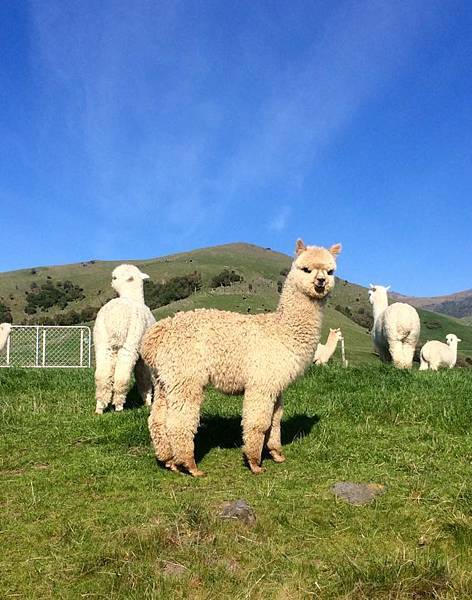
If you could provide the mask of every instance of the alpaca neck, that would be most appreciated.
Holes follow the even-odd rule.
[[[319,342],[323,311],[325,303],[325,299],[317,300],[312,299],[297,289],[288,278],[282,292],[276,314],[278,317],[283,335],[293,350],[304,357],[309,357],[313,354],[315,346]]]
[[[129,299],[134,301],[138,303],[144,304],[144,297],[143,288],[131,287],[123,291],[118,295],[122,298]]]
[[[385,297],[380,298],[376,298],[376,299],[373,305],[373,312],[374,322],[375,322],[388,306],[388,299],[386,295],[385,296]]]
[[[326,350],[330,357],[335,351],[338,343],[338,339],[337,335],[329,335],[325,345]]]
[[[457,342],[454,342],[449,345],[450,350],[453,360],[454,364],[456,363],[457,359],[457,349],[458,347]]]

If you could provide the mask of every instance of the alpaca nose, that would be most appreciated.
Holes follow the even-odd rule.
[[[316,280],[316,284],[321,287],[325,285],[326,278],[317,278]]]

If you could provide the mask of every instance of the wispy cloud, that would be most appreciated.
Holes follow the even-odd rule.
[[[386,3],[381,0],[367,3],[345,2],[333,9],[312,41],[299,49],[295,58],[280,60],[272,53],[260,52],[261,40],[247,32],[253,25],[250,17],[227,43],[234,44],[234,59],[221,59],[219,47],[212,45],[213,29],[209,11],[191,11],[187,2],[113,2],[93,3],[31,2],[34,35],[33,52],[43,74],[44,142],[54,133],[59,118],[70,143],[82,149],[86,159],[88,193],[98,203],[101,221],[94,240],[98,252],[108,253],[127,232],[147,234],[151,231],[163,238],[184,240],[200,227],[218,226],[228,206],[249,191],[273,184],[286,194],[297,191],[323,151],[405,65],[417,41],[430,26],[423,2]],[[284,36],[284,22],[273,23],[270,11],[259,6],[252,9],[268,28],[260,36]],[[274,207],[275,216],[268,226],[273,231],[283,231],[291,213],[284,201]],[[59,117],[57,105],[49,101],[51,94],[61,99],[64,114]],[[257,94],[248,102],[252,81],[257,83]]]
[[[291,213],[291,207],[287,205],[283,205],[278,211],[275,215],[273,219],[269,223],[268,228],[272,231],[276,232],[280,232],[285,229]]]

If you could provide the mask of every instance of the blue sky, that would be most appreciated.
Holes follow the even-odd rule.
[[[87,260],[145,258],[234,241],[246,241],[292,254],[297,236],[312,244],[344,243],[344,251],[338,262],[338,275],[360,284],[381,283],[407,294],[438,295],[472,287],[472,11],[469,3],[438,0],[324,2],[308,1],[209,1],[37,0],[0,3],[0,203],[2,224],[0,270]]]

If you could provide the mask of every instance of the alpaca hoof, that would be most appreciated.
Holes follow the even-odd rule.
[[[285,462],[286,458],[282,453],[276,450],[272,450],[271,449],[270,454],[274,462],[278,463],[282,463]]]
[[[98,405],[97,405],[95,409],[95,414],[98,415],[102,415],[104,410],[104,408]]]
[[[146,398],[144,403],[145,403],[146,406],[151,406],[152,402],[150,398]]]
[[[198,469],[194,469],[188,472],[194,477],[204,477],[206,476],[205,472],[202,471]]]
[[[123,411],[123,405],[116,405],[115,408],[115,412],[119,412]]]
[[[266,470],[258,464],[249,462],[249,466],[252,473],[256,475],[261,474]]]
[[[176,464],[175,464],[173,460],[171,460],[165,462],[165,467],[169,469],[174,472],[178,472],[178,468]]]

